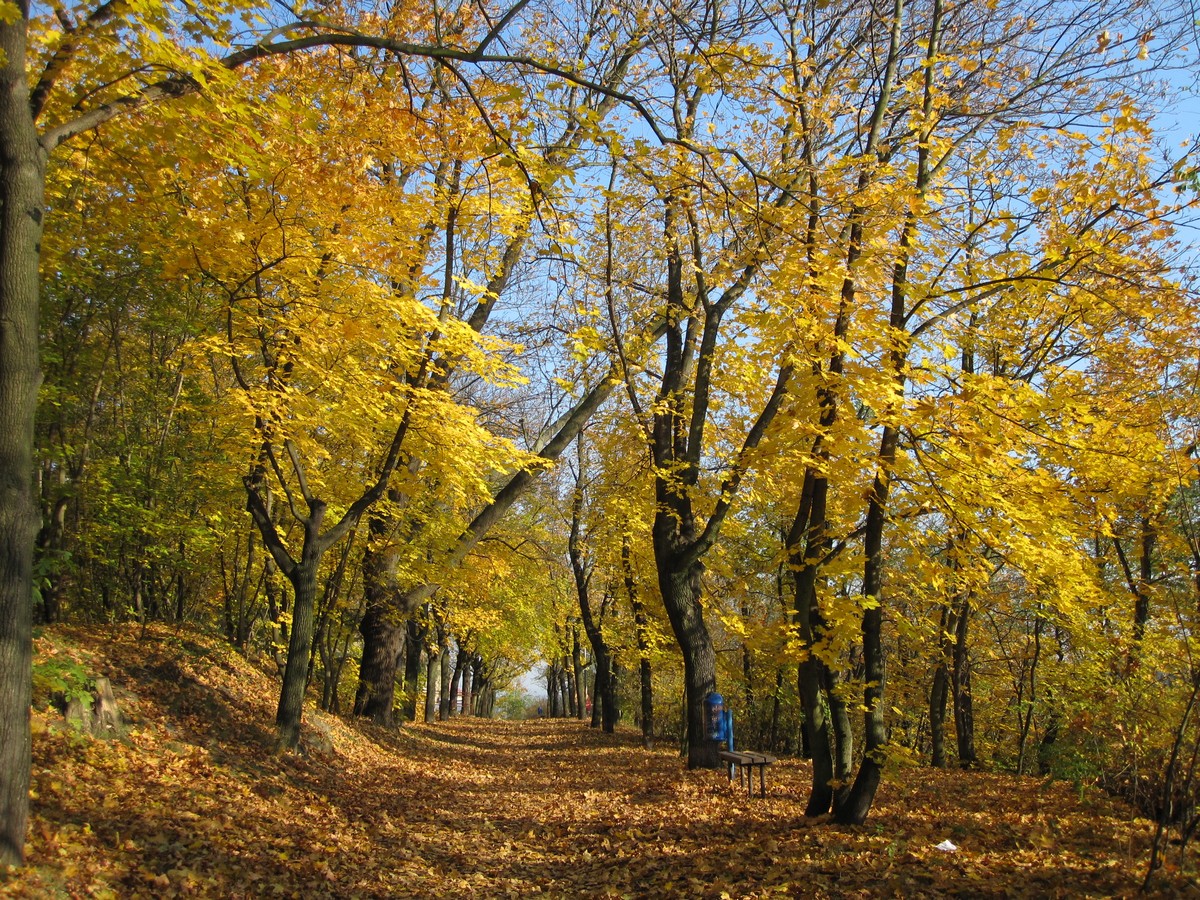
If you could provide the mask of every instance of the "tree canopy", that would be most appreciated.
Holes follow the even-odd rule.
[[[705,702],[717,690],[737,713],[739,742],[813,759],[807,813],[861,825],[888,769],[908,765],[981,767],[1097,781],[1172,822],[1199,791],[1181,759],[1200,744],[1195,627],[1200,610],[1200,312],[1195,279],[1196,148],[1157,126],[1195,70],[1188,9],[1178,4],[820,0],[465,3],[457,7],[337,2],[299,8],[112,2],[0,7],[0,558],[0,860],[20,861],[28,806],[32,622],[189,622],[276,662],[281,681],[275,728],[281,753],[300,746],[306,701],[389,725],[401,718],[486,714],[529,667],[544,666],[549,713],[640,724],[645,745],[678,739],[692,768],[719,766]]]

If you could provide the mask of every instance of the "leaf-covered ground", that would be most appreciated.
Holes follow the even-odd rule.
[[[37,641],[40,657],[76,658],[92,673],[110,675],[129,725],[119,739],[102,741],[74,733],[57,714],[34,710],[34,807],[26,868],[0,883],[4,897],[92,897],[579,897],[1127,896],[1136,892],[1145,869],[1152,826],[1094,790],[1081,795],[1066,784],[996,775],[908,769],[890,773],[867,826],[850,829],[804,819],[806,764],[786,759],[769,770],[767,799],[749,798],[719,772],[687,772],[674,751],[644,752],[632,733],[604,737],[573,721],[504,722],[464,720],[391,732],[306,712],[315,740],[307,755],[275,758],[270,753],[276,682],[220,644],[195,635],[130,631],[57,631]],[[1168,895],[1195,891],[1174,850],[1157,890]],[[954,853],[934,849],[947,838],[960,848]]]

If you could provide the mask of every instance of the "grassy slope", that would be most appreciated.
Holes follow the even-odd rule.
[[[749,800],[716,772],[685,772],[676,753],[640,751],[631,733],[608,739],[574,722],[477,722],[465,720],[389,733],[309,711],[305,719],[333,740],[334,752],[279,758],[269,755],[277,682],[214,640],[165,630],[57,630],[38,642],[39,653],[78,657],[92,673],[110,675],[130,725],[121,739],[102,741],[74,734],[56,714],[34,710],[34,806],[27,868],[0,883],[3,896],[418,897],[634,896],[651,897],[884,896],[1109,896],[1134,894],[1144,871],[1151,826],[1095,792],[1081,800],[1069,785],[994,775],[910,769],[891,773],[867,827],[852,830],[803,819],[806,771],[802,762],[784,761],[769,770],[769,798]],[[1165,894],[1188,889],[1178,870],[1169,870],[1159,885]],[[961,848],[953,854],[933,848],[947,837]]]

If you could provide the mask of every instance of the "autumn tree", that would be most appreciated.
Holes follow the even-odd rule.
[[[649,313],[666,321],[652,398],[643,377],[626,367],[627,397],[649,448],[655,486],[653,540],[659,590],[683,658],[687,698],[689,766],[716,766],[714,743],[705,740],[704,700],[716,686],[715,651],[701,605],[703,558],[716,543],[755,450],[783,401],[794,367],[785,343],[775,334],[755,334],[746,321],[765,294],[787,289],[766,276],[779,231],[770,214],[791,204],[793,195],[787,185],[758,181],[735,161],[718,164],[720,153],[696,154],[708,127],[724,129],[731,145],[743,111],[714,113],[718,83],[703,47],[718,47],[730,58],[754,56],[750,40],[761,20],[715,3],[696,7],[688,19],[673,18],[664,11],[656,21],[655,44],[664,76],[656,86],[664,110],[663,151],[633,155],[627,165],[614,164],[608,195],[621,201],[605,213],[608,239],[596,271],[606,320],[611,324]],[[625,241],[633,234],[651,235],[636,250]],[[749,377],[765,371],[775,373],[765,387]],[[620,329],[613,328],[618,355],[622,355]],[[715,482],[705,474],[715,468],[725,471]],[[612,254],[613,243],[629,249],[625,254]],[[656,224],[646,218],[645,209],[655,210]],[[742,204],[740,196],[756,197],[754,204]],[[732,335],[747,336],[741,344]]]
[[[890,488],[906,467],[901,451],[907,385],[918,380],[935,337],[954,332],[977,306],[1007,293],[1041,295],[1047,283],[1061,284],[1065,294],[1097,277],[1123,252],[1105,245],[1093,256],[1064,259],[1035,240],[1014,257],[1012,241],[987,239],[1013,227],[1019,244],[1029,233],[1018,226],[1032,210],[1007,203],[981,207],[972,193],[974,178],[1005,180],[1017,167],[997,172],[988,155],[1049,133],[1059,137],[1066,179],[1073,155],[1091,144],[1067,130],[1073,116],[1088,115],[1112,81],[1082,83],[1081,74],[1095,64],[1085,50],[1093,35],[1081,21],[1038,17],[1027,22],[968,8],[948,9],[938,4],[895,4],[886,15],[858,5],[835,19],[816,18],[802,6],[785,18],[778,34],[799,64],[782,70],[791,85],[783,105],[793,122],[793,157],[804,172],[808,221],[799,228],[789,264],[803,276],[809,380],[798,381],[793,414],[811,422],[794,431],[804,454],[790,539],[799,627],[809,655],[800,675],[808,741],[816,756],[811,814],[834,807],[841,820],[860,823],[867,813],[886,753],[883,692],[885,530],[922,502],[896,504]],[[850,786],[850,730],[839,710],[845,696],[837,673],[851,623],[859,625],[866,746],[855,782]],[[1107,198],[1095,197],[1066,228],[1072,242],[1087,243],[1122,219]],[[870,78],[853,80],[840,105],[823,102],[845,78],[837,46],[866,46]],[[1035,42],[1048,33],[1060,36],[1054,53],[1038,52]],[[1152,184],[1131,187],[1138,205],[1154,194]],[[1131,38],[1113,53],[1132,60],[1138,43]],[[1141,219],[1137,212],[1122,221],[1118,233]],[[1158,264],[1150,254],[1143,262],[1151,274]],[[982,259],[993,260],[1002,271],[988,270]],[[822,29],[847,34],[840,42]]]
[[[561,85],[534,104],[532,85],[529,100],[505,108],[498,99],[513,92],[509,87],[479,85],[462,89],[441,72],[431,82],[439,116],[456,104],[464,126],[440,131],[457,135],[452,159],[444,158],[435,177],[448,198],[445,218],[429,225],[441,240],[441,309],[453,309],[477,333],[503,326],[507,305],[521,300],[508,297],[518,276],[530,277],[534,270],[529,259],[539,240],[553,248],[574,240],[569,223],[558,221],[577,155],[584,151],[614,105],[642,36],[637,23],[599,4],[586,4],[560,17],[543,17],[538,24],[543,42],[554,34],[564,58],[587,60],[596,89]],[[371,526],[378,545],[366,558],[369,601],[361,629],[365,644],[356,711],[384,724],[390,721],[399,624],[428,587],[417,574],[402,576],[396,571],[405,547],[423,528],[405,510],[413,495],[397,490],[390,514],[374,518]],[[452,390],[463,380],[456,357],[434,357],[424,377],[430,390]],[[552,436],[536,430],[529,436],[536,450]],[[420,456],[409,456],[407,465],[415,474],[425,465]],[[493,111],[479,123],[475,110],[484,101]],[[533,365],[537,348],[526,347],[525,365]],[[468,123],[476,123],[474,144],[467,140]],[[487,102],[490,90],[499,92],[496,101]],[[521,75],[514,69],[508,76],[517,80]]]
[[[203,88],[215,96],[238,70],[264,59],[324,46],[373,46],[402,58],[429,57],[471,65],[492,61],[525,62],[533,69],[554,70],[553,63],[488,52],[527,3],[520,2],[485,26],[479,43],[469,46],[457,42],[455,34],[438,35],[429,43],[408,40],[410,22],[353,10],[345,15],[330,7],[314,18],[275,23],[235,4],[201,11],[169,5],[130,8],[118,3],[58,10],[54,17],[33,18],[28,3],[5,5],[0,44],[4,54],[0,147],[3,160],[2,201],[6,223],[0,257],[0,318],[11,325],[0,334],[0,408],[5,412],[0,452],[5,475],[0,507],[4,567],[0,574],[0,633],[5,649],[0,660],[6,706],[0,711],[0,736],[3,746],[0,816],[4,821],[3,861],[20,861],[27,804],[30,598],[33,548],[38,527],[37,503],[33,494],[34,421],[40,372],[38,358],[38,275],[47,157],[65,142],[140,107],[194,94]],[[223,116],[237,111],[237,102],[205,111]],[[317,538],[316,511],[301,515]],[[311,569],[311,555],[299,561]]]

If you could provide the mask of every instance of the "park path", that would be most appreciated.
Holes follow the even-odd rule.
[[[789,895],[777,866],[780,842],[771,836],[798,815],[794,792],[772,778],[773,797],[752,800],[728,784],[724,772],[687,772],[677,751],[643,751],[635,734],[603,735],[576,721],[543,719],[512,723],[461,719],[435,726],[409,728],[397,747],[395,776],[371,805],[372,812],[393,825],[380,834],[377,851],[395,860],[396,880],[381,886],[380,896],[430,896],[453,888],[467,895],[509,896],[722,896]],[[775,768],[789,769],[788,786],[793,789],[798,763]],[[374,777],[363,770],[362,793],[367,794]]]
[[[401,770],[372,810],[394,824],[375,846],[381,857],[374,871],[388,873],[386,882],[360,886],[374,896],[726,898],[931,896],[1010,897],[1130,896],[1141,882],[1146,825],[1121,821],[1127,813],[1096,794],[1082,804],[1069,785],[985,774],[901,768],[888,777],[868,825],[853,830],[803,816],[809,768],[802,760],[783,760],[769,770],[767,798],[749,797],[719,771],[688,772],[673,749],[646,752],[632,730],[605,736],[573,720],[494,722],[469,719],[407,729],[390,759]],[[949,838],[960,847],[952,854],[935,848]]]
[[[866,826],[847,829],[803,816],[809,770],[802,760],[782,760],[769,770],[767,798],[750,798],[719,771],[688,771],[675,748],[645,751],[631,728],[607,736],[575,720],[487,721],[468,718],[388,730],[307,709],[305,754],[274,756],[272,722],[278,686],[270,666],[245,658],[214,639],[166,629],[65,629],[36,641],[39,661],[63,659],[111,678],[127,722],[118,737],[99,741],[74,732],[43,698],[35,698],[29,867],[0,883],[0,896],[36,900],[53,897],[146,898],[437,898],[549,897],[714,898],[931,896],[1016,897],[1131,896],[1143,878],[1151,826],[1093,788],[1084,796],[1069,784],[995,774],[890,766]],[[1182,890],[1198,863],[1193,853],[1185,873],[1168,869],[1163,885]],[[935,848],[948,839],[959,848],[950,854]]]

